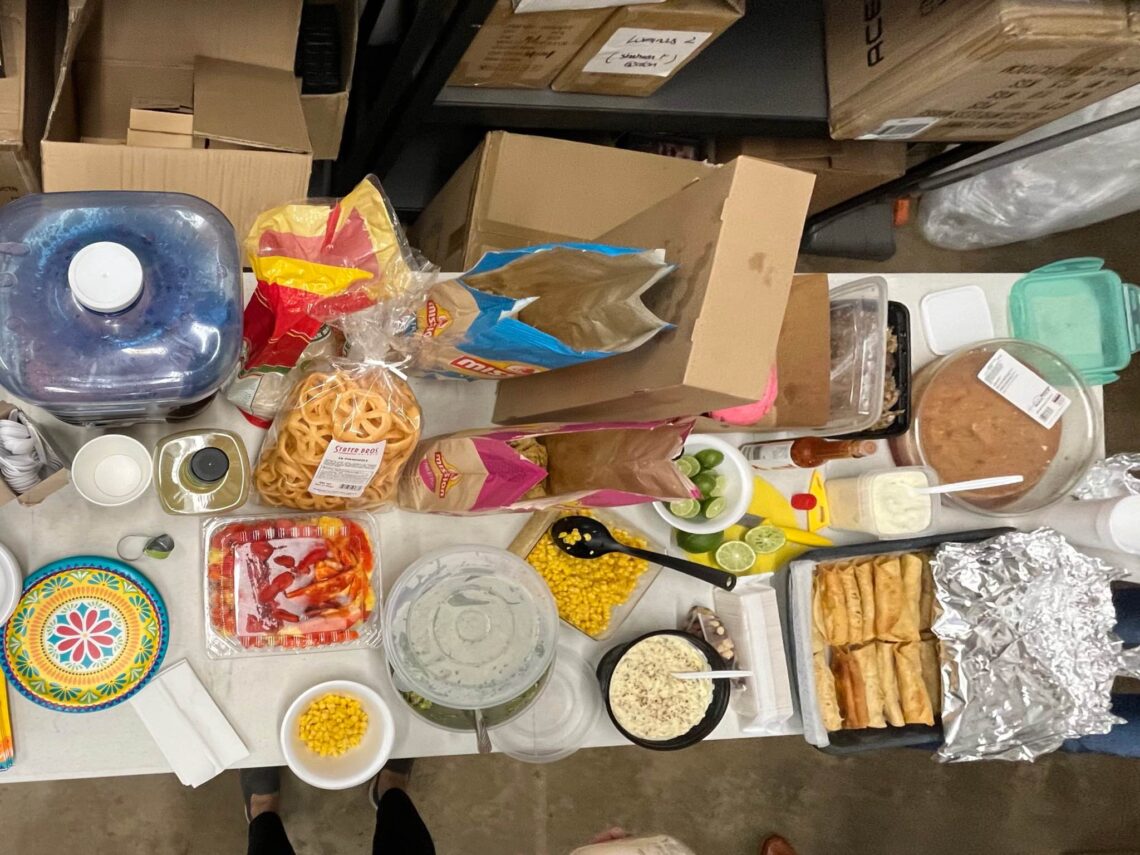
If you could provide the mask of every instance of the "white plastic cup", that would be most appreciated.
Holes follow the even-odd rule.
[[[1093,501],[1066,501],[1053,506],[1045,514],[1045,523],[1062,534],[1074,545],[1097,549],[1107,549],[1140,555],[1140,494],[1120,497]]]
[[[842,530],[862,532],[882,538],[904,537],[927,531],[935,525],[940,504],[938,496],[914,492],[901,485],[889,490],[892,495],[885,495],[892,479],[903,473],[917,472],[923,474],[926,487],[937,483],[933,473],[925,467],[898,467],[865,472],[855,476],[831,479],[825,482],[829,516],[829,527]],[[897,515],[891,513],[892,506],[899,508],[901,498],[907,498],[908,504],[925,508],[925,525],[912,524],[903,516],[901,509]]]

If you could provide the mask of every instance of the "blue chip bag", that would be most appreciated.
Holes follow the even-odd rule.
[[[439,377],[501,379],[534,374],[634,350],[671,324],[658,317],[642,301],[643,293],[676,267],[665,262],[663,252],[580,243],[558,243],[487,253],[474,268],[454,280],[435,282],[418,314],[414,334],[421,337],[413,369],[422,374]]]

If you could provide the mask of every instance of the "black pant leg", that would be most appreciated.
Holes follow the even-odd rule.
[[[392,788],[383,793],[377,813],[377,821],[373,844],[373,855],[435,855],[435,848],[430,833],[408,795],[402,789]]]
[[[258,815],[249,825],[248,855],[294,855],[294,850],[290,843],[283,824],[278,814],[274,812],[266,812]]]

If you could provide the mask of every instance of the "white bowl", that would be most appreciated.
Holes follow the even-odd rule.
[[[723,453],[724,459],[716,470],[726,477],[726,510],[713,520],[684,519],[677,517],[668,510],[667,503],[655,502],[654,507],[658,514],[671,526],[680,530],[696,534],[708,534],[722,531],[734,524],[746,513],[752,499],[754,486],[754,477],[751,465],[736,447],[718,437],[710,435],[691,435],[685,443],[685,454],[693,454],[704,449],[715,449]]]
[[[92,439],[81,447],[74,458],[71,470],[71,478],[81,496],[93,504],[105,507],[115,507],[127,504],[143,495],[150,485],[152,476],[151,454],[143,444],[130,437],[117,434],[107,434]]]
[[[357,682],[344,680],[335,680],[316,685],[300,695],[290,706],[282,721],[280,733],[281,746],[288,766],[297,777],[315,787],[333,790],[350,788],[364,783],[376,775],[390,756],[394,742],[394,720],[390,709],[377,692]],[[368,725],[360,744],[339,757],[323,757],[309,749],[299,738],[298,729],[299,718],[312,702],[326,694],[341,694],[355,699],[361,703],[368,717]]]
[[[15,557],[9,549],[0,544],[0,625],[4,624],[14,610],[22,594],[23,580],[20,567]]]

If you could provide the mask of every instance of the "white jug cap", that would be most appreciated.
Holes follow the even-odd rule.
[[[1106,506],[1097,519],[1095,526],[1102,540],[1111,548],[1134,554],[1140,554],[1140,495],[1129,495],[1118,499]]]
[[[72,292],[80,304],[91,310],[107,314],[121,311],[132,305],[141,294],[143,282],[143,270],[138,257],[127,247],[116,242],[102,241],[89,244],[78,251],[73,258],[68,268],[68,280]]]

